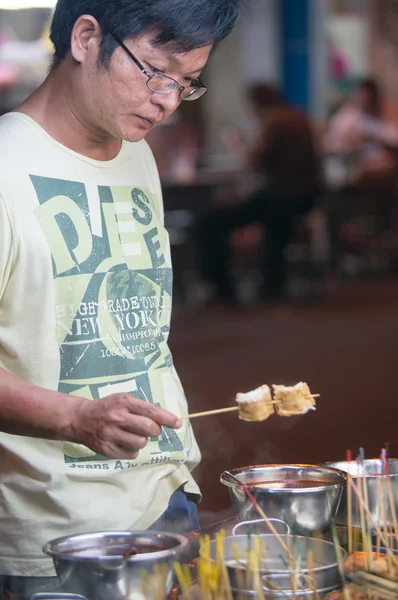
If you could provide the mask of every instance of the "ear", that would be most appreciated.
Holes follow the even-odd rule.
[[[73,28],[71,38],[71,55],[78,63],[82,63],[86,58],[89,52],[92,51],[98,52],[101,40],[101,29],[96,19],[90,15],[82,15],[76,21]]]

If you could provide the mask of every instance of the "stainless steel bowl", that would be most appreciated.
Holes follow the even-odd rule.
[[[282,535],[280,537],[295,557],[300,556],[299,570],[288,569],[286,565],[289,561],[287,554],[275,536],[269,535],[259,535],[261,551],[261,576],[263,588],[266,593],[271,593],[276,598],[281,598],[293,595],[291,574],[298,573],[298,585],[296,595],[301,597],[314,595],[315,589],[320,596],[341,586],[341,577],[339,573],[335,545],[330,542],[320,539]],[[245,562],[251,541],[247,535],[227,536],[224,540],[224,557],[229,576],[232,589],[239,592],[244,597],[252,597],[254,593],[250,583],[247,583]],[[202,552],[208,549],[211,558],[215,559],[217,550],[217,540],[211,540],[209,549],[203,548]],[[313,560],[313,567],[310,572],[308,568],[308,559],[311,552]],[[341,556],[345,562],[347,553],[341,548]]]
[[[230,473],[249,486],[252,494],[268,517],[279,519],[287,523],[293,533],[300,534],[306,534],[327,529],[338,508],[342,493],[346,483],[346,477],[343,472],[333,468],[311,465],[268,465],[249,466],[231,470]],[[224,472],[221,476],[220,481],[229,488],[232,503],[239,520],[246,521],[257,519],[259,515],[256,509],[248,498],[242,488],[228,477],[228,472]],[[297,487],[284,487],[285,485],[294,486],[297,481]],[[306,482],[309,487],[300,487]]]
[[[128,532],[100,532],[64,537],[49,541],[42,550],[52,558],[59,580],[60,591],[81,595],[90,600],[128,600],[134,593],[138,594],[147,586],[163,588],[166,596],[173,588],[173,564],[188,543],[187,539],[180,535],[150,531]],[[126,557],[132,550],[137,553],[127,558]]]
[[[382,524],[382,517],[383,513],[388,525],[393,525],[392,521],[388,495],[388,488],[383,483],[381,495],[378,491],[378,480],[380,481],[382,474],[380,459],[370,459],[363,461],[363,465],[358,465],[356,461],[330,462],[325,463],[326,466],[336,468],[350,474],[356,484],[360,476],[367,488],[369,503],[369,509],[372,515],[373,520],[377,525]],[[398,513],[398,459],[391,459],[388,461],[392,493],[396,513]],[[340,525],[347,525],[347,490],[343,490],[341,502],[336,515],[336,523]],[[352,496],[352,524],[356,527],[361,527],[360,520],[359,505],[353,491]]]

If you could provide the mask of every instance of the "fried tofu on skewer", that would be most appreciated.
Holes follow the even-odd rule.
[[[236,400],[239,406],[239,419],[246,421],[263,421],[270,417],[274,412],[274,406],[272,400],[270,387],[266,385],[262,385],[262,386],[252,391],[245,393],[237,393]]]
[[[307,413],[311,410],[315,410],[315,401],[311,393],[307,384],[303,382],[300,382],[294,386],[273,385],[275,408],[278,415],[287,417],[295,415],[302,415]]]

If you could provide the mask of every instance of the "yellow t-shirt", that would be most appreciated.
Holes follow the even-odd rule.
[[[32,384],[94,400],[118,392],[129,392],[146,401],[156,403],[178,415],[188,414],[186,400],[168,348],[172,287],[172,273],[168,235],[164,227],[161,189],[154,159],[146,142],[124,143],[117,158],[105,162],[89,159],[66,148],[53,139],[29,117],[13,112],[0,118],[0,366]],[[171,493],[183,484],[188,492],[200,494],[190,472],[201,458],[189,421],[185,421],[182,430],[164,428],[160,438],[152,439],[136,460],[110,460],[81,445],[0,434],[0,574],[53,575],[52,562],[40,550],[46,541],[62,535],[108,529],[142,529],[151,525],[165,510]]]

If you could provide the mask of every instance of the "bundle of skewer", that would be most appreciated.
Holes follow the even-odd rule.
[[[200,541],[201,550],[197,565],[197,579],[194,585],[188,569],[177,564],[175,567],[182,593],[182,600],[245,600],[249,597],[264,600],[269,597],[274,597],[275,593],[281,591],[277,583],[265,574],[267,567],[266,547],[260,536],[252,536],[244,554],[237,544],[233,547],[233,562],[235,566],[231,570],[231,560],[227,560],[224,546],[225,536],[224,531],[216,535],[215,546],[215,553],[211,551],[210,537],[204,536]],[[301,566],[300,550],[296,551],[293,545],[288,551],[286,566],[290,573],[291,586],[293,591],[293,597],[302,589],[310,589],[314,584],[314,579],[310,576],[312,567],[312,556],[309,557],[309,571],[304,572],[305,565]],[[290,597],[283,592],[283,596]]]
[[[348,520],[347,527],[349,557],[345,559],[336,527],[332,523],[332,533],[341,580],[341,589],[330,593],[324,600],[398,600],[398,523],[394,497],[389,470],[388,453],[384,448],[381,453],[380,468],[377,472],[377,488],[379,497],[380,514],[376,521],[370,509],[364,464],[365,456],[361,448],[356,462],[358,477],[348,477],[347,493],[348,507]],[[244,553],[237,545],[233,549],[233,560],[226,558],[224,531],[218,534],[211,549],[210,537],[205,536],[200,539],[200,555],[194,572],[190,566],[175,563],[175,571],[180,591],[177,600],[244,600],[251,597],[261,600],[274,596],[290,598],[309,592],[315,600],[319,598],[314,575],[314,564],[319,557],[309,552],[304,558],[295,547],[293,535],[290,542],[273,529],[272,523],[254,498],[248,486],[240,482],[243,490],[280,545],[280,553],[291,581],[289,590],[272,587],[273,582],[267,580],[267,550],[260,537],[255,535],[248,536],[250,542]],[[143,588],[143,598],[164,600],[160,585],[155,596],[148,581]],[[354,502],[358,505],[361,526],[359,532],[352,526],[351,509]],[[388,501],[388,509],[384,508],[386,497]],[[249,597],[245,590],[250,590]]]
[[[267,550],[261,537],[256,535],[248,535],[248,543],[243,553],[236,542],[233,546],[233,564],[231,568],[231,560],[227,560],[224,543],[226,534],[222,531],[216,535],[215,551],[211,552],[210,536],[205,536],[200,539],[200,556],[197,562],[197,578],[196,585],[193,584],[190,570],[187,566],[175,565],[175,569],[182,592],[181,600],[244,600],[249,597],[264,600],[275,597],[275,593],[280,592],[283,598],[295,598],[296,594],[304,590],[311,593],[316,600],[318,600],[314,572],[314,558],[312,551],[308,551],[306,558],[301,555],[301,548],[295,544],[295,539],[292,535],[290,542],[285,540],[280,536],[267,516],[251,493],[249,488],[245,483],[240,482],[242,488],[280,545],[280,555],[290,582],[290,589],[288,594],[265,573],[270,573],[272,569],[267,568]],[[231,579],[231,571],[233,582],[232,586]]]
[[[345,560],[336,528],[332,523],[332,534],[335,545],[341,579],[341,589],[333,592],[324,600],[398,600],[398,532],[396,508],[386,449],[381,450],[380,467],[377,471],[377,487],[379,498],[380,513],[379,518],[375,519],[369,507],[369,499],[364,466],[365,458],[364,452],[361,448],[356,462],[358,476],[354,479],[349,476],[347,489],[348,503],[348,521],[347,525],[349,558]],[[198,565],[197,595],[195,595],[186,572],[180,574],[180,585],[185,592],[182,600],[244,600],[247,596],[238,591],[250,588],[255,593],[254,597],[260,599],[273,596],[272,588],[266,592],[264,584],[265,580],[258,575],[266,569],[266,549],[262,547],[260,539],[254,536],[250,552],[242,558],[236,549],[235,564],[245,563],[245,570],[238,570],[234,576],[234,582],[237,589],[231,587],[223,546],[223,535],[218,536],[216,556],[210,556],[207,550],[209,546],[207,538],[201,541],[202,550]],[[318,599],[318,592],[315,588],[314,578],[309,577],[313,569],[314,558],[310,553],[304,560],[279,536],[281,552],[286,558],[286,566],[292,577],[291,590],[284,595],[293,598],[304,590],[313,592],[313,598]],[[246,494],[271,530],[272,525],[252,495],[249,488],[242,486]],[[351,511],[354,503],[358,505],[361,526],[359,532],[352,526]],[[389,500],[386,508],[385,499]],[[274,589],[274,593],[282,590]],[[279,535],[274,531],[275,538]]]
[[[215,536],[215,551],[211,549],[210,537],[205,535],[199,539],[200,555],[196,562],[193,577],[192,565],[174,563],[174,569],[178,583],[179,593],[172,596],[168,600],[245,600],[250,597],[259,600],[275,597],[275,592],[281,592],[282,596],[290,599],[303,590],[312,592],[316,600],[318,600],[314,574],[314,558],[310,550],[304,559],[299,548],[294,542],[295,537],[291,535],[291,541],[285,541],[277,531],[252,494],[247,484],[238,480],[242,488],[263,520],[280,545],[280,556],[289,579],[292,593],[286,594],[267,574],[273,571],[267,567],[267,548],[259,535],[247,534],[248,543],[243,553],[236,543],[233,547],[233,560],[227,560],[224,543],[226,538],[224,530]],[[136,600],[165,600],[164,595],[169,574],[165,567],[161,573],[160,567],[151,575],[143,573],[141,590],[137,590]],[[234,474],[229,474],[232,479]]]
[[[398,600],[398,524],[395,500],[390,476],[388,456],[388,449],[383,448],[380,457],[380,467],[374,475],[377,483],[377,497],[380,517],[376,520],[370,509],[367,480],[364,466],[365,460],[365,454],[362,447],[356,460],[358,475],[353,478],[349,474],[347,484],[347,510],[348,548],[349,556],[348,560],[344,565],[340,564],[340,568],[347,582],[343,587],[341,594],[344,600],[357,600],[377,598],[381,600]],[[352,525],[352,513],[353,499],[359,507],[360,527],[360,536]],[[340,545],[334,528],[334,537],[336,546]],[[351,461],[351,452],[347,450],[347,460]]]

